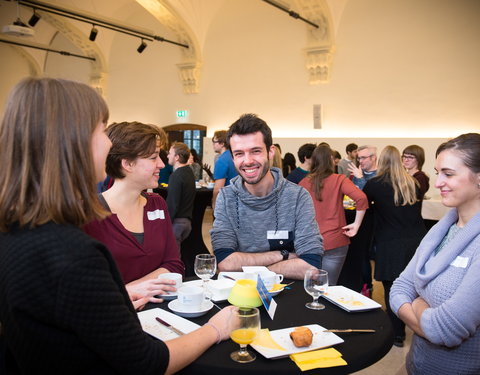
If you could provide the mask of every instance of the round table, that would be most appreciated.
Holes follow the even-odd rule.
[[[303,290],[303,281],[297,281],[274,298],[278,305],[274,319],[272,321],[263,306],[260,307],[262,328],[268,328],[272,330],[310,324],[318,324],[329,329],[375,329],[376,333],[343,333],[337,334],[344,339],[344,343],[334,346],[343,356],[348,365],[330,368],[310,370],[308,374],[348,374],[366,368],[379,360],[388,353],[393,343],[393,330],[387,314],[381,309],[352,313],[345,311],[339,307],[325,300],[321,301],[325,304],[326,309],[318,311],[310,310],[305,307],[306,302],[311,301],[311,297]],[[225,375],[262,374],[271,373],[276,375],[287,374],[300,374],[301,372],[294,362],[288,358],[270,360],[257,353],[257,359],[253,362],[245,364],[236,363],[230,359],[230,353],[239,347],[233,341],[229,340],[213,346],[194,362],[179,373],[184,374],[206,375],[221,374]],[[219,310],[214,307],[208,314],[191,320],[201,325]],[[160,305],[154,304],[148,304],[146,308],[161,307],[168,311],[167,302]],[[227,306],[229,302],[217,303],[221,307]]]

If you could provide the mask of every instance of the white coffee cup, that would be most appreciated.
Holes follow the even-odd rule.
[[[175,285],[171,285],[173,286],[178,290],[182,285],[182,275],[179,273],[163,273],[158,276],[158,279],[163,279],[175,281]]]
[[[204,300],[204,290],[202,287],[194,286],[183,286],[177,290],[178,296],[178,301],[181,306],[187,311],[198,311],[201,307],[202,303]]]
[[[208,188],[213,189],[215,185],[215,183],[213,182],[209,182],[207,185]]]
[[[284,277],[282,274],[276,274],[276,273],[272,271],[267,271],[269,272],[264,272],[260,273],[260,276],[267,289],[267,290],[271,290],[275,284],[278,284],[282,282]]]

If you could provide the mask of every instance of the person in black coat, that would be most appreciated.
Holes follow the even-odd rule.
[[[391,311],[389,301],[389,292],[393,282],[408,264],[423,237],[427,232],[421,214],[421,194],[418,182],[408,174],[403,166],[399,151],[393,146],[386,146],[380,156],[376,176],[368,181],[363,190],[367,196],[374,216],[374,230],[375,264],[374,277],[377,281],[381,281],[385,290],[385,303],[395,331],[394,345],[402,347],[405,337],[405,324]]]

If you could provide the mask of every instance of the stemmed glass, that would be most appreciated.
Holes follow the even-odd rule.
[[[210,254],[197,254],[194,263],[194,272],[199,278],[203,280],[203,286],[206,299],[210,299],[210,294],[208,291],[207,284],[210,279],[215,275],[217,264],[215,256]]]
[[[304,287],[307,293],[313,297],[313,301],[306,303],[306,307],[310,309],[317,310],[321,310],[325,308],[325,306],[318,302],[319,297],[325,293],[327,289],[328,285],[328,272],[324,270],[320,269],[310,269],[306,271],[304,278]]]
[[[234,361],[241,363],[248,363],[253,361],[257,358],[254,353],[247,350],[246,346],[254,341],[260,331],[260,317],[258,308],[242,307],[236,307],[234,313],[239,321],[239,327],[230,333],[230,338],[235,342],[240,345],[240,349],[231,353],[230,356]]]

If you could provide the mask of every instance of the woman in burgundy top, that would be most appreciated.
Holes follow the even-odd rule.
[[[323,144],[316,147],[312,155],[312,166],[311,173],[298,184],[307,189],[312,197],[314,204],[316,219],[324,241],[324,254],[322,260],[322,268],[329,272],[329,285],[336,285],[340,273],[348,251],[349,237],[355,236],[362,222],[368,203],[366,195],[359,189],[344,175],[334,173],[334,164],[332,151],[328,145]],[[343,205],[343,198],[345,194],[356,202],[356,212],[355,221],[347,226]]]
[[[112,144],[106,163],[106,173],[114,179],[113,186],[101,194],[100,199],[104,205],[112,214],[104,220],[91,222],[83,228],[87,233],[104,243],[112,253],[126,285],[128,292],[148,296],[150,302],[161,302],[162,300],[154,296],[164,294],[169,291],[175,291],[172,281],[157,277],[163,273],[172,272],[184,274],[184,265],[180,259],[171,224],[166,203],[159,195],[144,193],[144,190],[158,187],[159,170],[165,166],[159,156],[159,150],[166,137],[160,130],[153,126],[135,122],[130,123],[124,122],[110,125],[106,130]]]
[[[404,166],[409,174],[415,178],[419,183],[421,195],[421,199],[425,195],[429,188],[429,178],[422,170],[425,159],[424,149],[417,145],[410,145],[405,148],[402,153],[402,161]]]

